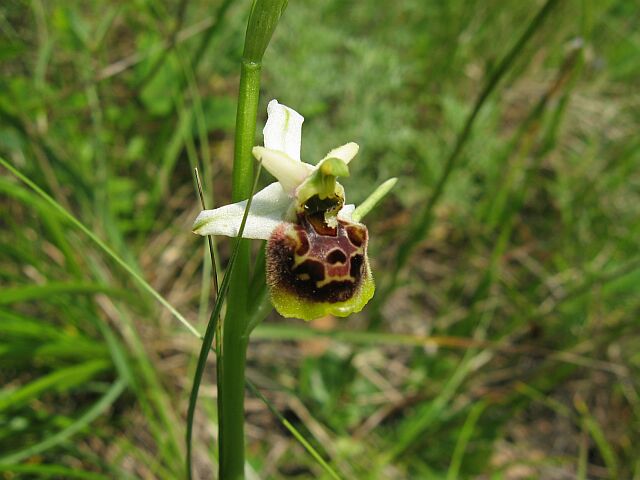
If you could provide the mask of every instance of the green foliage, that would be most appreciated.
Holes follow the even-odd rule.
[[[257,328],[248,355],[248,375],[283,416],[285,428],[251,396],[247,406],[249,462],[266,478],[322,478],[325,459],[343,478],[498,478],[563,476],[625,478],[638,477],[640,345],[639,167],[637,79],[640,75],[640,32],[633,26],[640,10],[632,1],[562,1],[534,34],[477,115],[469,139],[435,206],[432,226],[392,285],[397,249],[420,216],[485,81],[544,2],[467,1],[323,2],[290,2],[264,58],[261,108],[274,96],[306,116],[302,159],[314,163],[340,142],[355,141],[362,147],[343,182],[351,203],[363,201],[380,181],[399,176],[398,186],[367,215],[372,267],[378,286],[390,290],[385,300],[346,320],[304,324],[275,318]],[[0,10],[0,156],[42,188],[100,238],[126,267],[0,166],[0,476],[4,478],[180,478],[184,471],[184,428],[199,343],[156,304],[132,274],[145,279],[203,331],[208,272],[200,266],[207,249],[188,232],[199,205],[192,187],[192,167],[200,165],[206,195],[220,205],[229,199],[238,70],[250,2],[193,1],[183,1],[73,2],[4,2]],[[218,419],[211,399],[214,368],[208,363],[194,426],[194,474],[211,478],[210,433]],[[288,425],[300,430],[309,444],[301,447]],[[227,242],[219,246],[224,265],[231,252]]]

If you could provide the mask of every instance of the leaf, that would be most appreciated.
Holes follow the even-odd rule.
[[[2,465],[7,464],[16,463],[56,446],[65,441],[88,426],[92,422],[102,414],[117,400],[124,390],[127,384],[122,378],[113,383],[107,392],[84,413],[68,426],[56,433],[49,436],[44,440],[28,447],[0,458],[0,471],[2,471]],[[87,476],[78,476],[78,478],[107,478],[98,475],[92,476],[87,471]],[[56,472],[66,478],[70,478],[69,475]]]
[[[93,360],[79,365],[57,370],[50,374],[41,377],[15,390],[3,390],[0,394],[0,411],[10,408],[13,408],[25,403],[49,390],[54,390],[60,392],[66,391],[83,384],[111,367],[111,362],[107,360],[101,359],[99,360]]]

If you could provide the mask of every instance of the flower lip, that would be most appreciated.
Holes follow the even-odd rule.
[[[274,232],[267,243],[267,278],[273,304],[281,315],[309,320],[330,314],[338,316],[345,316],[360,311],[373,295],[374,284],[367,258],[367,231],[365,225],[342,221],[337,224],[335,235],[326,235],[322,232],[317,231],[315,226],[303,217],[299,224],[282,224]],[[354,243],[352,239],[354,230],[363,241]]]

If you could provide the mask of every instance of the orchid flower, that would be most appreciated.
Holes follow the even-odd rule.
[[[278,181],[270,184],[253,196],[242,238],[266,239],[266,275],[272,303],[280,315],[310,320],[329,314],[343,317],[361,310],[374,295],[374,283],[367,256],[368,234],[367,227],[358,221],[366,212],[358,212],[354,205],[345,205],[345,189],[336,181],[336,177],[349,175],[348,164],[358,152],[358,144],[351,142],[332,150],[316,166],[300,161],[301,130],[304,118],[296,111],[273,100],[268,105],[268,118],[264,130],[264,147],[253,147],[253,155]],[[242,218],[247,204],[247,200],[201,212],[194,222],[193,232],[202,235],[215,235],[238,236]],[[392,187],[390,183],[382,194],[379,189],[371,196],[379,199]],[[367,200],[368,210],[372,202]]]

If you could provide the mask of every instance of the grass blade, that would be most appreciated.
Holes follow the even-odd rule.
[[[618,478],[618,460],[613,447],[610,443],[601,427],[590,412],[585,402],[578,397],[574,402],[577,410],[581,417],[582,424],[594,441],[597,448],[605,464],[611,479]]]
[[[19,451],[0,458],[0,465],[16,463],[53,447],[67,440],[86,427],[105,411],[123,392],[127,384],[123,379],[118,379],[100,399],[73,423],[55,434],[48,437],[44,440],[29,447]],[[94,478],[88,476],[82,477],[77,478]],[[106,478],[101,476],[95,478]],[[69,478],[65,474],[64,478]]]
[[[129,265],[87,227],[61,205],[27,177],[17,170],[8,162],[0,156],[0,164],[8,170],[37,194],[49,205],[64,218],[86,235],[102,250],[139,283],[143,289],[157,300],[163,306],[195,336],[202,341],[203,337],[189,321],[181,314],[157,291]],[[295,432],[294,436],[300,441],[305,437],[292,425],[285,425],[283,417],[277,413],[275,406],[261,394],[249,379],[245,379],[249,389],[256,394],[277,417],[290,432]],[[305,449],[316,458],[323,458],[305,441]],[[334,471],[333,478],[340,478]]]
[[[459,478],[459,473],[466,447],[473,433],[477,421],[487,405],[483,402],[479,402],[470,411],[461,430],[456,443],[447,475],[446,480],[454,480]]]
[[[185,317],[181,314],[127,263],[119,256],[102,240],[72,214],[56,201],[37,185],[10,164],[4,158],[0,157],[0,164],[3,166],[35,192],[53,208],[58,213],[86,235],[113,260],[135,279],[144,290],[152,296],[162,305],[170,311],[176,319],[182,323],[190,332],[200,338],[199,332],[187,321]]]
[[[259,391],[257,387],[250,382],[248,382],[248,386],[252,393],[254,394],[264,402],[272,413],[282,424],[302,445],[307,451],[319,464],[332,479],[337,480],[341,480],[341,478],[338,474],[322,457],[294,426],[280,414],[270,401]]]
[[[20,388],[10,391],[4,390],[0,396],[0,411],[16,406],[16,404],[27,401],[45,391],[51,389],[56,389],[60,390],[69,388],[83,383],[97,374],[107,369],[111,366],[110,362],[101,359],[92,361],[66,368],[57,370],[50,374],[42,377]]]
[[[199,389],[208,355],[212,348],[213,338],[216,331],[222,306],[228,290],[233,269],[240,247],[242,237],[251,205],[253,195],[256,189],[262,165],[259,161],[258,167],[250,194],[248,198],[236,241],[225,272],[206,331],[204,335],[196,369],[192,388],[190,396],[187,418],[187,432],[186,436],[187,450],[187,476],[190,480],[192,474],[191,463],[193,422]]]
[[[465,145],[471,134],[476,118],[486,101],[508,71],[530,39],[556,5],[559,0],[548,0],[531,21],[526,29],[492,73],[486,82],[466,120],[464,127],[458,136],[455,145],[446,160],[442,171],[431,194],[428,198],[422,214],[412,227],[407,237],[398,249],[394,269],[389,287],[379,297],[378,305],[386,296],[388,291],[393,289],[400,271],[405,265],[417,244],[423,239],[428,232],[432,222],[434,208],[442,195],[446,184],[459,159]]]
[[[51,282],[43,285],[31,285],[8,288],[3,288],[0,294],[0,305],[16,303],[30,300],[34,300],[54,297],[60,294],[85,294],[102,293],[115,297],[133,299],[132,295],[124,290],[112,288],[108,286],[79,283],[63,283]]]

